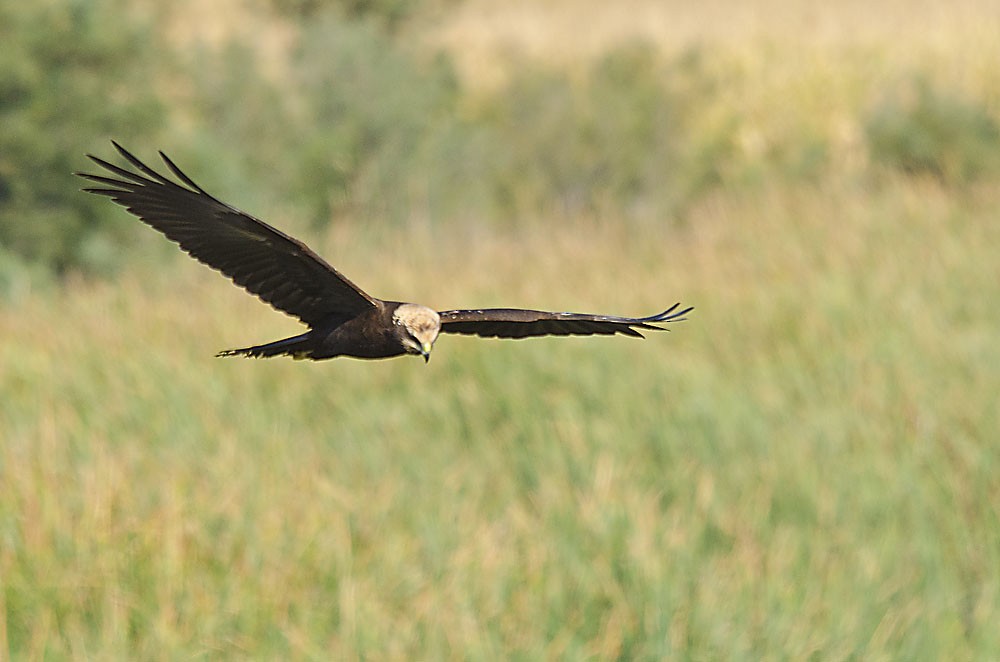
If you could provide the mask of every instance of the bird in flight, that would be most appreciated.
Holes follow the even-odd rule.
[[[679,303],[656,315],[641,318],[500,308],[439,311],[419,304],[381,300],[369,295],[298,240],[212,196],[181,171],[162,151],[158,153],[178,183],[149,167],[113,140],[117,152],[136,170],[119,167],[93,155],[87,157],[114,176],[74,173],[98,185],[82,190],[107,197],[174,242],[195,259],[215,269],[274,308],[296,317],[309,328],[302,334],[264,344],[222,351],[217,356],[267,357],[287,355],[297,359],[320,360],[343,356],[374,360],[409,354],[421,356],[428,361],[439,332],[503,338],[521,338],[549,335],[625,335],[643,338],[639,330],[666,330],[655,324],[682,321],[692,307],[679,310]]]

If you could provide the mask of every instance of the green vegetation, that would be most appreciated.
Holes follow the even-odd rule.
[[[872,115],[866,125],[866,131],[874,160],[907,173],[932,175],[952,184],[963,184],[987,174],[996,175],[1000,168],[1000,125],[984,108],[933,89],[927,81],[920,81],[907,94],[885,100]]]
[[[61,273],[75,267],[100,272],[108,269],[124,238],[119,224],[111,223],[98,205],[73,191],[66,174],[80,166],[79,155],[99,137],[119,136],[121,140],[154,134],[152,128],[163,119],[153,89],[142,82],[156,71],[150,48],[156,44],[141,26],[128,21],[121,2],[103,0],[95,2],[0,3],[0,120],[0,256],[0,297],[14,256]]]
[[[156,86],[130,83],[120,106],[95,103],[110,83],[153,66],[142,58],[94,57],[94,77],[74,63],[64,74],[79,115],[65,126],[40,75],[0,67],[1,141],[25,135],[23,151],[0,149],[0,655],[18,659],[252,658],[257,659],[992,659],[1000,657],[1000,413],[998,180],[993,158],[1000,40],[976,41],[949,23],[939,35],[968,76],[895,24],[891,35],[910,46],[889,52],[845,38],[809,50],[789,36],[752,48],[737,40],[668,51],[630,44],[574,63],[514,56],[501,86],[474,86],[457,50],[437,54],[418,16],[398,24],[312,9],[273,20],[292,35],[275,65],[251,42],[158,43]],[[644,314],[678,300],[698,306],[691,320],[647,339],[439,340],[433,361],[327,362],[213,360],[215,350],[293,333],[296,327],[107,205],[92,206],[67,172],[85,167],[82,150],[111,155],[105,139],[120,135],[145,158],[162,146],[212,192],[296,233],[371,292],[445,308],[480,303]],[[129,43],[143,33],[141,10],[111,35],[96,31],[71,46],[82,54],[100,37]],[[27,72],[54,43],[25,47],[27,29],[2,33]],[[75,234],[81,228],[111,247],[107,259],[81,259]],[[107,11],[110,5],[51,1],[45,11]],[[870,72],[889,68],[920,85],[887,86]],[[58,238],[59,251],[21,239],[29,230]],[[0,10],[25,21],[35,9],[11,5]],[[45,271],[62,275],[53,287],[35,287]]]

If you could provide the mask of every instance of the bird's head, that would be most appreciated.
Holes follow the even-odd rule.
[[[394,328],[406,353],[420,355],[424,357],[425,362],[429,361],[431,350],[440,330],[440,315],[431,308],[416,304],[406,303],[397,307],[393,314],[393,320]]]

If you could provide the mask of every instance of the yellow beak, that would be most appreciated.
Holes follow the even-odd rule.
[[[429,361],[432,348],[432,344],[426,342],[422,344],[421,353],[425,360],[425,364]]]

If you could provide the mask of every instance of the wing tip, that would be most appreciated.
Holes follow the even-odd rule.
[[[681,310],[677,310],[682,304],[678,302],[672,306],[660,313],[640,320],[643,322],[653,322],[664,323],[686,321],[688,318],[684,316],[694,310],[694,306],[690,306]]]
[[[131,161],[135,157],[127,150],[115,139],[111,139],[110,143],[111,142],[114,147],[122,156]]]

